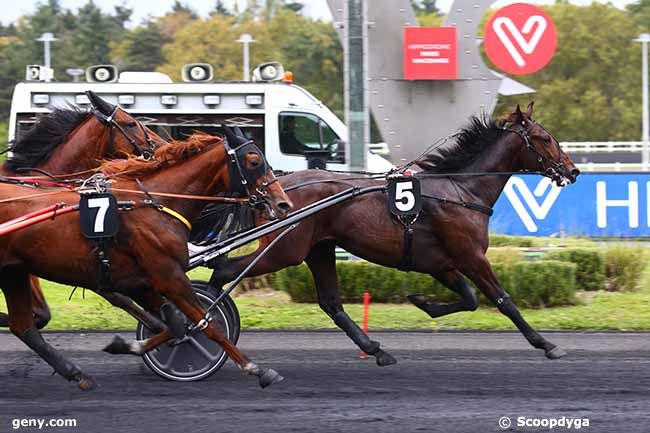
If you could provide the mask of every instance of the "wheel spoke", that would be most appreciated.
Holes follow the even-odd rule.
[[[192,336],[190,336],[189,339],[190,343],[194,346],[196,350],[208,360],[210,361],[214,361],[218,359],[221,355],[214,355],[211,353]]]
[[[165,362],[164,368],[169,369],[171,366],[180,348],[180,345],[178,345],[173,348],[166,363]]]

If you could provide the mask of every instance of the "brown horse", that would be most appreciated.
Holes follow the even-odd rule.
[[[186,195],[208,196],[231,189],[233,163],[246,182],[246,192],[266,201],[277,216],[285,216],[292,207],[259,149],[251,144],[239,148],[232,158],[226,151],[226,144],[220,137],[194,136],[185,142],[169,144],[158,149],[152,161],[133,159],[109,162],[99,167],[103,172],[114,173],[112,187],[119,200],[133,200],[137,204],[132,211],[120,214],[121,228],[110,244],[108,255],[111,263],[108,289],[129,296],[150,292],[156,295],[151,299],[165,298],[173,303],[194,323],[202,322],[205,313],[185,273],[188,260],[187,240],[188,230],[183,219],[192,220],[199,214],[206,202],[188,199]],[[29,273],[57,282],[103,291],[98,278],[98,257],[95,246],[80,234],[80,214],[68,213],[54,219],[0,237],[0,284],[8,305],[11,331],[68,380],[76,381],[81,389],[89,389],[95,386],[95,381],[44,341],[34,324],[29,284]],[[244,372],[258,376],[263,387],[282,379],[275,371],[258,367],[226,338],[221,330],[212,321],[203,329],[207,336],[222,346],[231,358]],[[6,221],[61,201],[72,205],[80,199],[78,193],[62,191],[50,196],[11,201],[0,206],[0,221]],[[146,340],[129,344],[131,353],[141,354],[172,338],[170,332],[166,330]],[[179,197],[167,196],[160,197],[158,203],[144,202],[141,195],[131,191],[142,191],[135,179],[142,179],[142,190],[184,195]],[[0,183],[0,200],[25,195],[26,187]],[[162,210],[171,209],[182,217],[175,217]]]
[[[563,151],[554,137],[532,119],[532,102],[525,113],[518,108],[500,123],[476,117],[449,143],[416,162],[424,171],[417,173],[425,200],[423,210],[413,227],[412,245],[406,249],[405,229],[388,210],[386,195],[380,192],[361,196],[323,211],[305,220],[253,268],[249,276],[265,274],[305,261],[312,272],[318,295],[319,305],[348,336],[364,351],[375,356],[379,365],[387,365],[397,362],[380,348],[380,344],[369,339],[344,311],[338,292],[336,272],[335,247],[339,246],[357,256],[381,265],[429,274],[460,296],[461,300],[450,304],[436,303],[422,295],[410,295],[409,300],[433,318],[460,311],[473,311],[479,306],[476,295],[463,276],[466,276],[511,320],[535,348],[543,349],[548,358],[555,359],[566,355],[563,350],[546,340],[529,326],[501,286],[486,257],[489,215],[511,172],[528,170],[541,171],[561,185],[575,181],[579,171]],[[362,187],[381,184],[384,180],[363,179],[353,176],[308,170],[281,177],[280,181],[294,204],[299,208],[353,186]],[[210,282],[216,289],[232,279],[256,257],[254,253],[219,263]],[[271,242],[275,234],[260,240],[259,251]],[[462,175],[468,173],[484,173],[480,175]]]
[[[167,143],[152,131],[142,125],[128,113],[100,98],[92,91],[86,91],[93,110],[83,110],[76,107],[60,107],[39,118],[38,122],[11,146],[11,156],[0,168],[0,176],[20,176],[30,169],[37,169],[55,175],[66,175],[71,173],[82,172],[95,168],[105,159],[135,155],[151,154],[159,146]],[[31,277],[32,293],[32,302],[37,328],[42,329],[49,321],[51,316],[37,277]],[[8,316],[0,311],[0,327],[9,327]]]

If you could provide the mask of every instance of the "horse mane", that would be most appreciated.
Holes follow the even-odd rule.
[[[471,164],[485,148],[496,141],[504,133],[500,126],[501,123],[485,114],[477,116],[472,116],[467,124],[456,134],[455,139],[434,150],[434,151],[420,158],[414,163],[425,171],[440,173],[457,171]]]
[[[96,170],[117,179],[133,180],[137,178],[149,176],[156,173],[162,169],[175,165],[201,152],[213,144],[219,144],[223,142],[223,138],[219,136],[215,136],[200,132],[193,134],[183,141],[175,140],[156,149],[153,159],[147,161],[134,156],[127,158],[129,159],[104,161]]]
[[[19,139],[12,146],[13,157],[7,161],[6,166],[9,170],[15,171],[19,168],[34,167],[49,159],[56,148],[66,141],[68,135],[92,114],[77,106],[68,104],[63,107],[54,107],[51,112],[39,118],[35,125],[31,128]]]

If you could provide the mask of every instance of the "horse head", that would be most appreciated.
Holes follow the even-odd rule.
[[[531,102],[524,113],[518,104],[514,111],[505,117],[504,129],[514,132],[520,135],[528,152],[523,152],[523,164],[525,169],[543,172],[545,176],[550,177],[559,187],[575,182],[580,172],[568,155],[562,150],[557,139],[540,124],[532,118],[534,102]]]
[[[290,200],[277,181],[272,168],[266,159],[262,151],[249,139],[244,134],[239,127],[231,128],[224,125],[226,139],[225,143],[229,158],[229,174],[231,191],[247,194],[251,199],[252,204],[265,210],[267,218],[284,217],[292,210],[293,206]]]

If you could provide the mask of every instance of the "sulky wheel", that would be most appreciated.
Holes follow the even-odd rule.
[[[143,355],[144,362],[154,373],[166,379],[174,381],[197,381],[205,379],[220,369],[227,359],[227,355],[219,345],[211,340],[204,333],[199,333],[179,341],[173,340]],[[219,304],[212,315],[232,342],[236,343],[239,336],[239,317],[237,309],[231,298],[227,296]],[[192,282],[196,293],[205,308],[209,307],[216,298],[216,290],[203,282]],[[136,333],[137,340],[143,340],[153,335],[149,329],[138,322]]]

